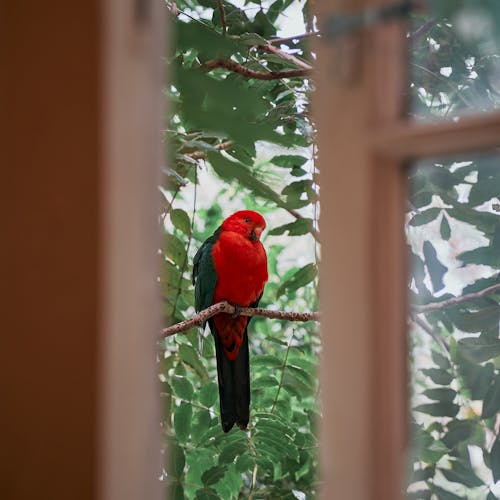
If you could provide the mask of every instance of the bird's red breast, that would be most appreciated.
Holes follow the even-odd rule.
[[[234,214],[223,222],[221,232],[217,241],[213,246],[212,251],[213,262],[217,273],[217,281],[213,301],[215,303],[225,300],[234,305],[245,307],[249,306],[257,301],[263,292],[264,286],[268,279],[267,260],[264,248],[259,238],[262,231],[265,227],[265,222],[261,215],[252,211],[241,211]],[[228,359],[233,360],[237,357],[242,341],[248,318],[243,316],[233,317],[227,314],[219,314],[214,317],[214,321]]]

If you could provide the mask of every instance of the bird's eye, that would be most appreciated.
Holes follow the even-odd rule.
[[[247,223],[250,223],[251,221],[251,219],[247,217],[248,218],[246,218],[243,220]]]

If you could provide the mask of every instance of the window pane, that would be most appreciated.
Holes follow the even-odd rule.
[[[428,0],[426,9],[415,14],[410,35],[411,53],[411,88],[410,115],[416,119],[455,119],[460,116],[491,111],[500,108],[500,3],[496,1],[478,0],[473,2],[450,0]]]
[[[410,193],[406,229],[411,263],[409,324],[411,421],[412,438],[408,464],[408,498],[421,499],[461,498],[466,499],[492,499],[500,497],[500,442],[498,437],[500,424],[500,341],[499,337],[500,301],[500,154],[495,152],[490,154],[420,161],[410,169]]]

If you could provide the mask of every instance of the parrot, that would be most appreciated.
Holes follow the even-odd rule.
[[[242,430],[247,429],[250,413],[250,384],[248,336],[247,329],[250,317],[238,315],[238,307],[257,307],[268,279],[267,256],[260,239],[261,234],[267,225],[262,215],[252,210],[240,210],[227,217],[213,235],[206,239],[194,257],[192,281],[195,288],[195,307],[198,312],[218,302],[227,301],[236,307],[235,314],[219,313],[207,321],[214,339],[216,354],[221,422],[223,432],[229,432],[235,423]]]

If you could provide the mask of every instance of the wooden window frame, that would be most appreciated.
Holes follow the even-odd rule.
[[[425,157],[485,150],[498,146],[500,142],[500,112],[464,118],[457,122],[417,123],[403,117],[408,54],[403,23],[392,22],[349,35],[333,43],[323,38],[317,45],[316,91],[313,104],[318,133],[321,203],[322,255],[320,293],[322,324],[323,359],[320,371],[324,417],[321,430],[321,466],[322,498],[336,500],[394,500],[403,498],[408,443],[407,342],[407,268],[404,232],[405,201],[407,193],[405,169],[409,162]],[[317,9],[319,24],[333,15],[391,3],[385,0],[338,0],[333,3],[321,3]]]
[[[160,392],[155,359],[160,320],[160,294],[156,285],[159,267],[159,179],[163,160],[161,138],[164,101],[165,6],[158,0],[91,0],[82,2],[25,0],[0,4],[0,47],[3,74],[0,83],[2,180],[0,201],[3,220],[1,242],[2,341],[0,369],[2,441],[0,491],[1,499],[100,500],[154,500],[162,498],[161,469]]]

